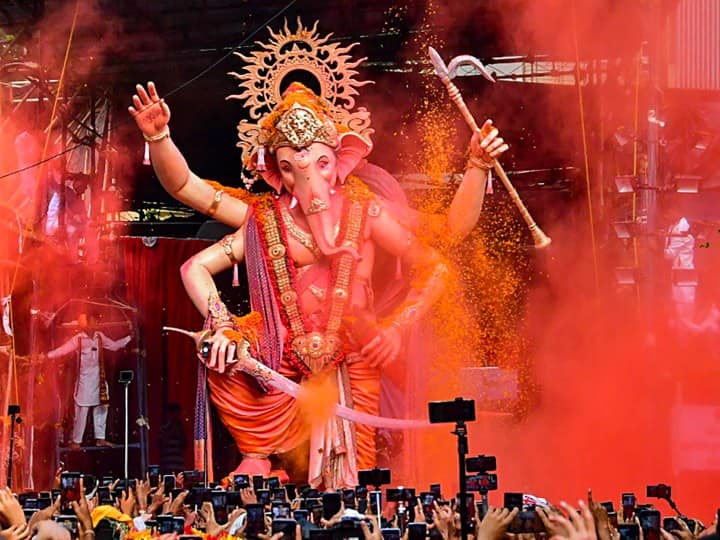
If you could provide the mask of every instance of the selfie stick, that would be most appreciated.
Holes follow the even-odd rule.
[[[128,484],[129,472],[128,468],[129,446],[129,387],[132,380],[132,376],[133,372],[129,370],[123,374],[124,376],[120,378],[119,382],[125,386],[125,394],[124,401],[125,405],[124,410],[124,444],[123,448],[124,456],[124,476],[126,483],[126,487]]]
[[[458,440],[459,480],[460,506],[459,510],[461,523],[461,540],[467,540],[469,532],[468,515],[468,511],[466,501],[467,497],[466,472],[466,463],[465,459],[468,452],[467,425],[461,420],[456,422],[455,430],[451,433],[457,436]]]
[[[11,425],[9,445],[9,453],[7,477],[7,487],[12,488],[12,474],[13,464],[14,442],[14,431],[16,423],[21,423],[22,419],[18,416],[20,412],[20,405],[8,405],[8,413],[11,417]]]

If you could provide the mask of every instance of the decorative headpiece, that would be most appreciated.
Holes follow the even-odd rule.
[[[357,81],[355,68],[366,59],[354,60],[347,54],[357,43],[342,48],[339,43],[328,43],[332,33],[322,38],[317,33],[317,21],[312,29],[305,28],[298,18],[297,31],[291,32],[286,21],[283,31],[276,33],[269,29],[272,38],[267,44],[259,43],[259,49],[248,56],[235,52],[246,64],[243,73],[230,72],[239,81],[240,93],[228,96],[228,99],[240,99],[248,109],[250,120],[241,120],[237,127],[239,141],[236,145],[242,149],[245,168],[252,173],[257,173],[279,192],[280,186],[277,168],[273,159],[265,160],[266,152],[272,154],[279,148],[285,146],[303,148],[314,142],[321,142],[337,150],[341,181],[358,161],[367,155],[372,147],[369,111],[361,107],[353,111],[357,89],[373,81]],[[296,80],[300,78],[307,80],[308,74],[319,85],[318,95]],[[254,182],[254,177],[244,179],[247,186]],[[353,158],[343,160],[343,152]]]

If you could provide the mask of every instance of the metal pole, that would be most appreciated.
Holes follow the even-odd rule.
[[[124,477],[126,481],[126,486],[128,485],[127,482],[129,477],[128,470],[128,458],[129,436],[129,383],[125,385],[125,422],[124,445]]]
[[[467,495],[465,458],[468,452],[467,429],[464,421],[458,421],[454,433],[458,438],[459,488],[460,499],[459,504],[459,511],[461,523],[461,540],[467,540],[469,535],[468,510],[466,503]]]

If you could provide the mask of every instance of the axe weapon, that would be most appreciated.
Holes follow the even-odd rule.
[[[452,80],[457,74],[458,68],[463,65],[470,65],[478,69],[483,76],[491,82],[496,82],[491,74],[480,60],[470,55],[462,55],[455,57],[447,66],[434,47],[428,47],[429,55],[436,74],[447,88],[450,97],[460,111],[467,124],[473,132],[479,132],[483,138],[490,133],[480,130],[472,114],[466,104],[459,90]],[[502,182],[527,225],[532,236],[536,248],[544,248],[551,244],[551,239],[541,230],[532,217],[508,177],[503,167],[497,160],[493,158],[493,168]]]

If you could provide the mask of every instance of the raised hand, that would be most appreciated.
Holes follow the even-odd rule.
[[[509,145],[505,143],[503,138],[499,137],[499,132],[497,128],[493,126],[492,120],[487,120],[481,128],[473,134],[470,144],[470,151],[471,159],[475,159],[480,161],[486,166],[482,168],[491,168],[494,160],[498,158],[503,153],[509,149]]]
[[[477,540],[500,540],[504,537],[508,527],[519,511],[516,507],[511,511],[506,508],[490,508],[485,516],[482,520],[478,520],[477,527],[477,532],[476,536]]]
[[[564,539],[571,540],[597,540],[595,525],[593,517],[585,502],[579,500],[580,512],[577,511],[565,502],[559,503],[568,516],[567,518],[559,514],[555,514],[550,517],[550,521],[556,524],[560,530],[551,538],[554,540],[560,540]]]
[[[156,88],[153,82],[147,83],[147,90],[140,84],[136,85],[136,94],[132,96],[133,105],[128,108],[138,127],[147,139],[156,139],[165,133],[170,119],[170,110],[164,100],[160,98]]]
[[[21,526],[26,524],[25,516],[22,507],[9,488],[0,489],[0,519],[10,527]]]

